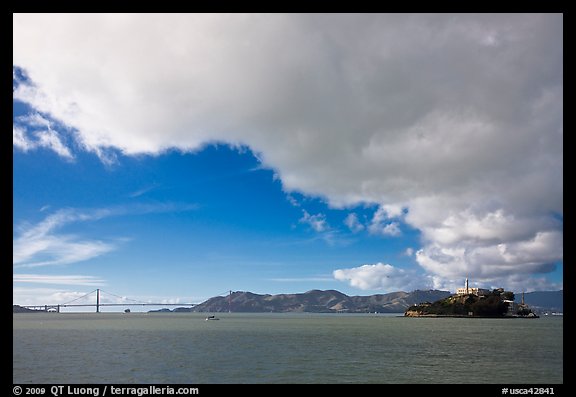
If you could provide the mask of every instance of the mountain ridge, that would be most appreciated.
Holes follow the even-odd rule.
[[[408,306],[425,301],[434,301],[451,295],[449,291],[429,290],[417,290],[409,293],[403,291],[365,296],[349,296],[337,290],[320,290],[314,289],[303,293],[289,294],[257,294],[245,291],[237,291],[228,296],[219,296],[211,298],[194,307],[189,311],[200,312],[301,312],[334,313],[340,312],[357,313],[373,312],[386,313],[402,313]]]
[[[381,313],[404,313],[408,307],[427,302],[431,303],[452,295],[449,291],[433,290],[417,290],[410,292],[399,291],[383,294],[377,294],[365,296],[349,296],[337,290],[322,290],[314,289],[303,293],[287,294],[260,294],[244,291],[237,291],[228,296],[219,296],[213,297],[193,307],[179,307],[173,310],[166,308],[158,310],[149,310],[152,312],[279,312],[356,313],[376,312]],[[522,294],[526,304],[535,311],[542,314],[555,314],[563,312],[563,290],[555,291],[536,291],[525,293],[515,293],[516,304],[522,302]],[[18,305],[13,305],[13,313],[37,313],[43,311],[27,309]]]
[[[313,289],[303,293],[285,294],[258,294],[246,291],[237,291],[228,296],[219,296],[211,298],[191,308],[185,308],[175,309],[175,311],[214,312],[305,312],[328,313],[364,313],[368,312],[387,313],[402,313],[409,307],[416,304],[427,302],[432,302],[452,296],[452,292],[439,290],[415,290],[411,292],[400,291],[383,294],[378,294],[363,296],[356,295],[350,296],[336,290],[323,290]],[[563,290],[558,291],[536,291],[523,294],[525,302],[538,312],[556,311],[563,312]],[[515,301],[520,302],[522,294],[517,292]]]

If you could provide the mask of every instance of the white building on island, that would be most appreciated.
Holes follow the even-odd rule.
[[[489,294],[490,292],[489,290],[480,288],[473,287],[469,287],[468,277],[465,280],[465,287],[463,288],[458,288],[456,293],[458,294],[456,295],[470,295],[470,294],[478,296],[483,296]]]

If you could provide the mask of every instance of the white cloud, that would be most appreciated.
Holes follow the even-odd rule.
[[[90,213],[84,213],[71,210],[61,210],[48,216],[42,221],[35,225],[24,227],[19,236],[13,240],[13,266],[18,267],[34,267],[52,265],[63,265],[88,260],[112,251],[116,247],[112,244],[92,239],[83,239],[77,235],[56,233],[56,231],[65,225],[70,223],[100,219],[108,215],[110,211],[100,210]]]
[[[329,226],[327,222],[324,214],[320,214],[310,215],[306,210],[303,210],[303,215],[298,222],[308,224],[311,228],[317,232],[324,232],[328,230]]]
[[[51,126],[51,122],[37,113],[31,115],[18,118],[18,122],[29,127],[39,127],[45,129],[36,129],[31,133],[36,139],[34,140],[30,138],[25,129],[21,126],[13,126],[13,145],[17,148],[25,152],[39,148],[45,148],[53,151],[60,156],[71,161],[74,157],[68,148],[63,144],[60,135]]]
[[[24,128],[16,126],[13,126],[13,145],[19,149],[25,152],[29,151],[35,147],[34,143],[30,141],[26,134],[26,132]]]
[[[368,264],[352,268],[333,270],[333,276],[335,280],[347,282],[353,287],[363,290],[382,290],[388,292],[404,291],[408,292],[418,289],[432,289],[448,291],[455,293],[458,287],[462,287],[466,276],[461,277],[459,273],[435,275],[429,273],[423,275],[414,271],[405,270],[388,264],[379,263],[375,264]],[[545,277],[535,277],[528,272],[511,274],[497,275],[489,277],[470,277],[470,286],[489,289],[504,288],[511,291],[522,292],[556,290],[564,289],[562,283],[549,282]]]
[[[387,224],[381,229],[381,233],[384,235],[395,236],[399,236],[401,233],[398,222],[393,222],[388,224]]]
[[[91,238],[87,238],[74,234],[68,234],[60,233],[59,230],[70,224],[97,221],[106,217],[146,214],[153,213],[194,211],[199,207],[193,203],[168,203],[147,204],[91,209],[80,209],[70,208],[58,210],[48,215],[41,221],[35,224],[23,224],[18,227],[16,233],[17,237],[13,239],[13,267],[33,267],[53,265],[65,265],[88,260],[103,255],[116,249],[117,243],[127,239],[116,238],[113,243]]]
[[[291,195],[289,194],[285,196],[287,197],[286,198],[291,205],[295,207],[299,207],[301,206],[297,199]]]
[[[400,218],[403,214],[403,209],[401,205],[388,204],[384,204],[379,207],[374,216],[374,220],[375,219],[379,220],[386,219]]]
[[[492,281],[490,285],[494,288],[504,285],[507,289],[517,293],[537,291],[554,291],[563,289],[563,283],[551,282],[542,276],[534,276],[527,274],[511,274],[502,279],[500,278]]]
[[[37,131],[33,134],[36,136],[38,146],[47,148],[53,151],[61,157],[69,159],[74,159],[70,151],[61,141],[58,134],[52,130],[47,130],[45,131]]]
[[[429,282],[426,277],[416,275],[414,272],[395,267],[389,264],[378,263],[376,264],[368,264],[353,268],[334,270],[333,275],[336,280],[349,282],[352,287],[358,288],[364,290],[384,290],[388,292],[403,291],[411,291],[420,288],[429,288]]]
[[[356,213],[351,213],[345,218],[344,223],[353,233],[357,233],[365,229],[365,226],[360,222]]]
[[[146,194],[158,188],[160,185],[156,183],[155,183],[148,185],[137,190],[129,194],[129,197],[134,198],[136,198]]]
[[[460,275],[471,275],[480,280],[493,278],[497,276],[504,277],[513,274],[523,274],[546,273],[554,269],[554,264],[562,259],[563,248],[562,233],[555,231],[541,232],[528,239],[510,243],[490,243],[470,245],[465,243],[451,245],[429,244],[416,253],[416,260],[428,272],[450,278]]]
[[[46,305],[67,304],[74,300],[74,304],[89,304],[94,305],[96,302],[96,292],[87,290],[81,291],[75,291],[57,288],[49,288],[29,287],[15,286],[13,289],[13,300],[14,304],[25,305]],[[124,297],[113,295],[104,291],[100,291],[100,303],[125,303],[127,304],[134,303],[134,300]],[[70,311],[92,311],[95,309],[85,307],[77,309],[72,307],[63,310]],[[87,283],[85,284],[76,284],[87,287],[93,287],[100,286],[100,284],[93,284]],[[115,311],[118,309],[108,307],[107,311]],[[36,277],[39,280],[43,277]],[[47,275],[44,279],[48,280]],[[23,281],[26,282],[35,282],[33,281]],[[155,302],[161,303],[158,301],[150,301]],[[79,276],[71,276],[73,278]],[[66,281],[65,277],[62,281]]]
[[[104,280],[98,277],[82,275],[55,275],[33,274],[13,274],[13,283],[34,283],[47,284],[70,285],[95,286],[101,286],[106,285]]]
[[[368,228],[369,233],[374,235],[397,236],[401,235],[401,231],[399,226],[399,222],[390,222],[391,219],[398,218],[403,215],[403,210],[401,206],[395,205],[381,205],[375,213]]]
[[[423,233],[419,263],[434,276],[460,275],[485,259],[489,261],[477,271],[485,277],[507,277],[529,269],[544,271],[550,259],[563,259],[558,242],[563,227],[552,214],[563,214],[563,16],[559,14],[255,14],[172,14],[168,15],[100,14],[14,14],[13,63],[24,69],[34,85],[20,81],[13,96],[72,129],[78,144],[109,162],[115,148],[126,154],[161,153],[170,147],[189,152],[215,141],[248,145],[282,182],[285,191],[321,196],[336,207],[376,203],[379,213],[367,229],[373,233],[398,235],[403,222]],[[31,151],[33,139],[14,126],[14,147]],[[326,227],[325,220],[307,217],[315,231]],[[510,248],[522,242],[529,247],[524,257]],[[48,136],[43,143],[58,153],[58,145]],[[495,262],[499,255],[508,261],[505,266]],[[504,256],[492,247],[506,247]]]
[[[14,286],[13,289],[13,303],[20,305],[35,305],[58,304],[62,304],[81,297],[86,294],[87,291],[82,292],[76,291],[68,291],[56,288],[37,288]]]

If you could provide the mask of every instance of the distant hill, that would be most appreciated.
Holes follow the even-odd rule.
[[[335,290],[312,290],[304,293],[292,294],[264,295],[238,291],[229,296],[220,296],[214,297],[192,308],[182,307],[171,310],[166,308],[154,311],[161,312],[229,312],[229,300],[232,312],[306,312],[329,313],[339,312],[360,313],[370,312],[389,313],[403,313],[410,306],[425,302],[435,302],[451,295],[449,291],[429,290],[417,290],[410,292],[397,292],[364,296],[349,296]],[[524,293],[524,302],[537,313],[554,312],[563,312],[563,290],[558,291],[540,291]],[[13,313],[33,313],[44,312],[39,310],[32,310],[13,304]],[[522,293],[515,293],[515,303],[521,303]]]
[[[435,301],[449,296],[451,292],[445,291],[431,290],[425,291],[417,290],[409,293],[405,292],[398,292],[365,296],[348,296],[336,290],[312,290],[307,292],[295,294],[262,295],[249,292],[234,292],[229,296],[220,296],[211,298],[190,310],[197,312],[226,312],[230,310],[234,312],[305,312],[328,313],[342,312],[355,313],[375,312],[384,313],[402,313],[411,305],[426,301]]]
[[[538,291],[526,293],[524,295],[524,299],[525,303],[535,310],[541,312],[563,312],[563,290],[558,291]],[[516,302],[520,302],[522,295],[521,293],[516,293]]]

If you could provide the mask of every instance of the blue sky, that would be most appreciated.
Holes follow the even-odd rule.
[[[72,162],[63,159],[51,150],[39,149],[31,153],[14,152],[14,228],[16,236],[60,214],[68,214],[72,220],[59,222],[45,238],[71,236],[67,243],[81,242],[106,245],[103,252],[77,262],[41,265],[42,261],[58,261],[62,252],[39,253],[16,265],[15,274],[32,274],[51,276],[79,274],[94,281],[94,287],[86,286],[87,292],[97,287],[134,298],[149,299],[147,295],[186,301],[204,299],[230,289],[267,293],[305,292],[310,289],[337,289],[350,294],[363,293],[332,277],[334,270],[366,263],[391,262],[406,269],[415,269],[414,260],[406,253],[418,246],[418,232],[406,225],[400,226],[402,237],[366,231],[378,207],[373,205],[362,205],[346,209],[331,209],[322,198],[286,192],[273,171],[262,167],[256,156],[248,148],[214,144],[194,153],[168,152],[158,156],[118,157],[117,163],[111,166],[103,165],[95,155],[79,153]],[[345,221],[352,213],[358,220],[352,228]]]
[[[293,293],[316,289],[335,289],[355,295],[434,288],[454,291],[469,276],[473,285],[523,291],[563,288],[563,230],[562,15],[553,14],[461,15],[195,14],[173,15],[14,15],[13,196],[13,248],[14,302],[21,304],[64,303],[96,288],[141,301],[198,302],[231,289],[260,293]]]

